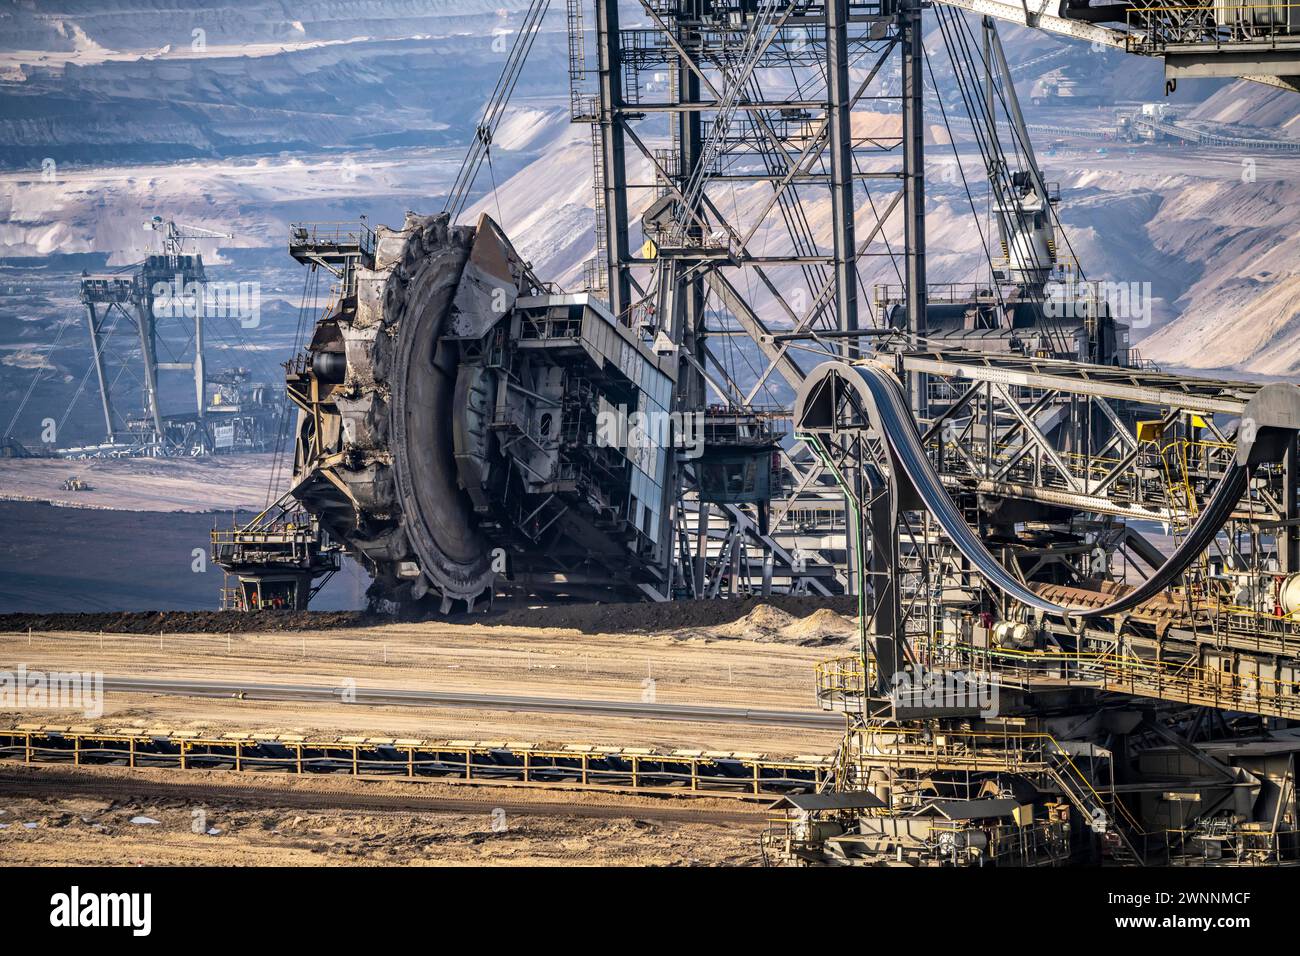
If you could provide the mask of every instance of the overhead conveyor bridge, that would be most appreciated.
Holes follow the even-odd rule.
[[[1300,424],[1300,388],[1280,382],[1263,387],[1243,409],[1243,420],[1251,426],[1241,429],[1235,456],[1224,472],[1213,495],[1186,538],[1173,553],[1146,581],[1110,603],[1101,606],[1071,607],[1049,602],[1009,572],[965,521],[923,447],[901,383],[892,371],[878,364],[827,363],[811,377],[798,398],[801,428],[834,423],[835,406],[850,392],[849,400],[859,402],[865,417],[889,445],[896,500],[917,500],[938,522],[943,532],[991,585],[1025,606],[1060,616],[1104,617],[1130,610],[1169,588],[1192,561],[1202,554],[1233,513],[1257,464],[1278,462]]]

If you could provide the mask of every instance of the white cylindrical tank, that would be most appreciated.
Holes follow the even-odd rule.
[[[1294,573],[1287,576],[1278,587],[1278,602],[1284,614],[1291,615],[1300,612],[1300,573]]]
[[[997,644],[1002,647],[1016,649],[1027,649],[1035,646],[1035,634],[1028,624],[1022,622],[1006,621],[999,621],[994,626],[994,637]]]

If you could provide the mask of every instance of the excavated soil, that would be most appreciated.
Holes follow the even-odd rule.
[[[770,604],[758,604],[744,617],[706,632],[709,636],[753,641],[763,643],[774,642],[810,647],[838,645],[846,643],[856,635],[855,619],[826,607],[821,607],[806,616],[797,616]]]
[[[678,601],[658,604],[579,604],[505,608],[475,621],[490,626],[521,627],[561,627],[575,629],[584,633],[663,633],[699,628],[718,628],[741,621],[755,613],[768,614],[774,611],[784,614],[783,625],[826,609],[837,614],[855,614],[857,598],[772,595],[765,598],[752,597],[723,600]]]
[[[499,603],[493,612],[442,618],[438,615],[402,616],[403,621],[437,621],[495,627],[565,628],[587,634],[662,633],[717,627],[721,636],[770,639],[772,634],[811,617],[817,622],[795,635],[796,640],[812,636],[817,641],[836,628],[833,622],[856,611],[854,597],[797,597],[773,595],[767,598],[614,604],[572,604],[532,605]],[[0,615],[0,632],[43,632],[64,631],[145,634],[172,633],[253,633],[351,628],[397,622],[399,618],[356,611],[299,612],[283,611],[242,612],[230,611],[157,611],[151,612],[17,613]]]
[[[180,633],[241,633],[332,629],[364,626],[385,621],[357,611],[320,612],[265,611],[256,613],[229,611],[196,612],[174,611],[147,612],[55,613],[46,614],[22,613],[0,615],[0,632],[23,632],[29,630],[40,632],[66,631],[141,634]]]

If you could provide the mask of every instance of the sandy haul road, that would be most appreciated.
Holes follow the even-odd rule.
[[[762,606],[743,619],[719,626],[664,634],[582,634],[566,629],[423,623],[279,634],[166,634],[0,633],[0,668],[99,672],[108,677],[137,677],[347,686],[632,702],[645,701],[778,711],[812,711],[814,662],[844,651],[839,647],[802,647],[773,637],[801,640],[832,627],[842,634],[849,625],[837,615],[819,612],[802,620]],[[734,749],[779,753],[822,753],[835,745],[838,729],[789,728],[583,714],[514,712],[506,708],[366,706],[327,702],[220,699],[106,692],[103,722],[180,728],[277,730],[294,733],[320,732],[414,734],[425,738],[492,739]]]

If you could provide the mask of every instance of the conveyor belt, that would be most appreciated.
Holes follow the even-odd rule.
[[[725,796],[752,799],[819,790],[832,768],[833,757],[822,754],[780,756],[743,752],[515,742],[284,734],[273,731],[204,732],[187,730],[25,724],[0,728],[0,762],[44,763],[190,771],[223,770],[253,774],[282,772],[303,776],[341,775],[486,785]]]
[[[1132,608],[1166,589],[1211,543],[1230,516],[1245,490],[1252,468],[1235,460],[1217,487],[1213,497],[1183,543],[1147,581],[1114,602],[1096,608],[1075,608],[1059,605],[1041,597],[1008,572],[971,529],[948,494],[921,444],[912,414],[897,378],[885,368],[871,365],[846,366],[861,377],[875,405],[879,426],[899,467],[905,473],[925,505],[955,545],[989,583],[1021,603],[1052,614],[1085,618],[1116,614]]]

